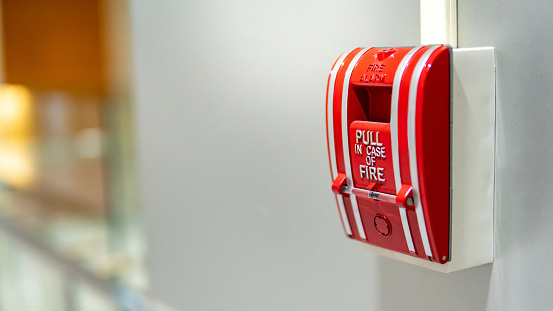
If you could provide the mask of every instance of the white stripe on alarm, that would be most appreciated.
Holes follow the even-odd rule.
[[[395,73],[392,91],[391,103],[390,126],[392,149],[392,156],[396,194],[400,191],[402,183],[400,171],[398,136],[398,124],[399,102],[399,94],[401,82],[407,64],[413,56],[422,46],[411,49],[401,61]]]
[[[392,156],[396,194],[399,193],[402,184],[400,172],[398,137],[399,91],[404,72],[408,63],[416,52],[423,47],[419,46],[412,49],[407,53],[400,63],[396,71],[392,88],[390,126],[392,149]],[[400,207],[401,220],[407,245],[410,252],[415,252],[414,244],[412,238],[405,208]]]
[[[417,63],[412,76],[409,89],[409,105],[407,122],[408,130],[408,140],[409,160],[411,177],[412,189],[415,206],[415,210],[422,240],[425,252],[427,256],[432,257],[432,253],[430,247],[429,239],[426,227],[420,196],[417,161],[416,144],[416,112],[418,84],[419,84],[420,76],[430,56],[439,46],[434,46],[427,51],[426,51]]]
[[[346,57],[356,49],[353,49],[341,55],[332,69],[330,74],[330,78],[328,86],[327,111],[328,137],[331,171],[332,182],[337,177],[336,152],[334,138],[334,134],[333,121],[334,117],[333,113],[334,99],[334,91],[337,73]],[[352,231],[348,219],[342,196],[337,196],[338,207],[341,215],[342,223],[347,235],[352,235]]]
[[[342,112],[341,116],[342,120],[342,140],[347,183],[348,187],[354,187],[353,183],[351,165],[349,153],[349,131],[347,123],[347,108],[349,84],[352,72],[358,61],[370,48],[365,48],[358,53],[351,62],[346,72],[343,85],[342,98]],[[350,195],[351,202],[359,234],[361,238],[366,239],[366,237],[360,215],[357,199],[355,195]]]
[[[409,251],[411,252],[415,252],[415,249],[412,237],[410,231],[410,229],[406,211],[406,207],[399,207],[401,221],[402,223],[405,236]]]

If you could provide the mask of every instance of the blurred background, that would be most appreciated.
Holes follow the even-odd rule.
[[[148,287],[143,261],[144,243],[138,216],[133,150],[134,143],[131,104],[131,63],[129,21],[129,10],[126,1],[78,0],[1,0],[1,43],[2,49],[0,97],[0,229],[0,310],[139,310],[142,297]]]

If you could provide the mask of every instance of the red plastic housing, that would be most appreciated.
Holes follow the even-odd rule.
[[[342,222],[347,235],[354,239],[384,248],[439,263],[445,263],[450,260],[450,60],[450,48],[446,46],[424,46],[412,48],[358,48],[343,54],[335,63],[328,78],[327,97],[327,136],[332,182]]]

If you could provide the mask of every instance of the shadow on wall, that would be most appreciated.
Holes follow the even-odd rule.
[[[387,258],[380,258],[379,265],[380,310],[387,311],[405,310],[406,306],[411,310],[433,310],[464,311],[468,310],[475,311],[486,310],[492,269],[492,264],[488,264],[447,274],[430,270]]]

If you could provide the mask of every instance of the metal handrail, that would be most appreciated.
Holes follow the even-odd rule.
[[[126,287],[113,280],[102,279],[79,265],[78,262],[69,259],[56,252],[39,240],[35,238],[32,234],[18,226],[15,219],[9,218],[0,218],[0,230],[18,242],[37,252],[60,270],[63,274],[64,289],[66,310],[71,311],[75,310],[70,296],[73,289],[73,285],[78,282],[85,284],[111,301],[122,310],[129,311],[152,311],[150,299],[143,294]]]

